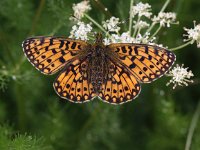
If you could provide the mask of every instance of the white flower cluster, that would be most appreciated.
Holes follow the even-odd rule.
[[[188,86],[188,83],[192,83],[194,81],[189,79],[194,76],[191,70],[189,71],[188,72],[188,68],[183,68],[184,65],[182,64],[180,67],[177,63],[176,67],[175,67],[170,71],[168,75],[171,76],[172,76],[172,78],[167,84],[167,86],[172,83],[173,85],[174,83],[173,89],[175,89],[177,85],[181,86],[185,85]]]
[[[81,20],[80,19],[84,16],[84,12],[85,13],[90,10],[91,10],[91,7],[88,0],[85,0],[81,2],[76,4],[75,5],[74,3],[72,8],[74,12],[74,15],[75,19]]]
[[[78,22],[76,26],[75,24],[72,28],[71,33],[70,31],[70,36],[68,37],[82,40],[88,40],[88,32],[89,34],[92,30],[92,26],[89,24],[85,24],[82,22]]]
[[[136,4],[138,5],[132,6],[132,8],[130,12],[134,18],[135,15],[138,15],[139,17],[144,16],[148,18],[150,18],[151,14],[152,16],[151,9],[151,5],[150,5],[147,3],[143,4],[145,3],[139,2],[141,3]]]
[[[117,32],[121,29],[120,28],[118,25],[120,24],[119,19],[120,18],[112,17],[110,19],[102,22],[103,26],[106,30],[106,31],[113,32]]]
[[[154,16],[152,19],[152,21],[156,23],[160,23],[161,26],[166,27],[164,26],[170,27],[170,24],[176,23],[176,14],[171,12],[162,12],[157,15],[159,16]]]
[[[197,47],[200,48],[200,24],[196,25],[195,27],[195,24],[193,29],[190,29],[184,28],[185,31],[187,31],[187,35],[183,35],[189,38],[184,41],[192,40],[194,43],[196,40],[197,44]]]
[[[134,38],[130,36],[129,32],[124,32],[120,35],[116,34],[112,34],[108,37],[104,38],[103,41],[105,45],[108,45],[112,43],[133,43],[134,42]]]
[[[154,42],[155,38],[152,38],[150,41],[149,38],[150,33],[146,32],[148,33],[144,33],[146,34],[143,36],[139,33],[136,38],[135,38],[131,36],[130,36],[129,32],[124,32],[120,35],[121,34],[112,34],[109,36],[103,39],[104,44],[107,45],[111,44],[112,43],[136,43],[140,44],[141,43],[145,44],[154,45],[162,47],[164,46],[160,44],[161,45],[159,45],[155,43]]]
[[[145,21],[139,20],[141,21],[135,22],[137,21],[132,22],[134,23],[133,28],[136,28],[141,29],[146,28],[150,26],[149,23],[148,23]]]

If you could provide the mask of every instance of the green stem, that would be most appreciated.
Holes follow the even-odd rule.
[[[57,24],[57,25],[49,35],[52,36],[62,27],[62,24],[61,23]]]
[[[199,101],[195,112],[192,119],[189,129],[186,142],[185,149],[186,150],[190,150],[191,145],[192,141],[192,136],[193,138],[194,131],[197,125],[200,115],[200,101]]]
[[[150,33],[150,32],[155,25],[157,23],[153,22],[146,32],[146,33]]]
[[[160,13],[164,11],[170,2],[172,0],[167,0],[163,6],[160,12]]]
[[[26,125],[26,119],[27,115],[26,117],[25,104],[24,97],[21,95],[23,95],[22,92],[23,91],[19,84],[15,83],[14,82],[14,87],[15,97],[17,110],[18,120],[17,120],[18,122],[18,126],[20,130],[25,131]]]
[[[160,25],[159,27],[153,34],[149,39],[150,40],[157,35],[160,30],[161,30],[162,26]]]
[[[132,27],[132,21],[133,17],[131,11],[134,1],[135,0],[131,0],[130,3],[129,17],[129,33],[131,37]]]
[[[90,117],[89,119],[88,117],[88,119],[83,125],[79,132],[79,135],[84,135],[84,134],[91,125],[97,116],[101,109],[102,108],[100,102],[99,105],[97,107],[92,113]]]
[[[170,48],[171,51],[175,51],[183,48],[191,44],[192,42],[193,41],[188,41],[188,42],[184,44],[174,48]]]
[[[108,17],[112,17],[113,16],[109,10],[104,6],[104,4],[99,1],[95,0],[93,1],[96,3],[97,7],[99,7],[105,15],[110,16]],[[107,9],[107,10],[106,11],[106,9]]]
[[[134,30],[133,37],[135,37],[137,32],[139,28],[137,28],[137,25]],[[136,24],[136,26],[139,22],[141,18],[141,17],[138,16],[138,18]]]
[[[139,28],[137,32],[136,36],[137,38],[140,33],[141,29],[141,28]]]
[[[89,16],[90,15],[84,14],[87,19],[88,19],[93,23],[106,34],[107,32],[102,26]]]
[[[32,27],[29,33],[29,35],[32,35],[34,33],[36,26],[41,14],[43,8],[45,3],[45,0],[41,0],[38,8],[35,16],[33,22]]]

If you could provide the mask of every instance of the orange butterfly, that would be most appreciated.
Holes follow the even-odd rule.
[[[31,64],[44,74],[50,75],[55,73],[62,69],[61,72],[53,84],[55,91],[59,96],[72,102],[81,103],[89,101],[97,96],[105,102],[113,104],[121,104],[130,101],[139,95],[141,88],[140,83],[149,83],[160,77],[168,71],[175,61],[175,54],[170,51],[160,47],[145,44],[123,43],[104,45],[102,41],[102,36],[99,32],[96,37],[96,40],[94,44],[90,44],[84,41],[60,37],[34,37],[26,39],[22,44],[24,52]]]

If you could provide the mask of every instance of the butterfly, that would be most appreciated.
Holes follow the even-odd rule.
[[[95,42],[91,44],[85,41],[72,39],[63,37],[42,36],[27,38],[22,44],[25,55],[34,67],[44,74],[49,75],[55,74],[56,72],[60,71],[60,73],[54,82],[53,86],[56,92],[60,97],[76,103],[83,103],[92,100],[96,97],[98,97],[105,102],[113,104],[121,104],[135,99],[139,94],[141,90],[141,83],[150,83],[165,74],[173,64],[176,58],[175,54],[168,50],[160,47],[146,44],[124,43],[115,43],[108,45],[104,45],[103,42],[102,33],[97,33]]]

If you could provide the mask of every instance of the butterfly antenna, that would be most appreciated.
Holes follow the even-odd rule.
[[[109,11],[107,7],[105,7],[105,5],[99,0],[93,0],[95,5],[102,10],[103,13],[109,17],[112,17],[113,16],[110,11]]]
[[[81,20],[72,14],[71,13],[70,17],[71,15],[70,20],[77,21],[81,21]]]

